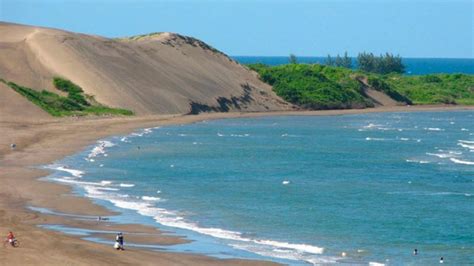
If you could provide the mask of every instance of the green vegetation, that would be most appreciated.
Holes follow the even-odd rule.
[[[453,104],[474,105],[474,75],[458,74],[430,74],[432,75],[414,76],[388,75],[381,77],[390,87],[404,95],[413,101],[414,104]]]
[[[81,105],[87,106],[91,106],[90,105],[83,95],[83,91],[80,87],[68,80],[63,79],[58,77],[53,78],[53,83],[55,87],[56,88],[64,92],[68,93],[68,98]]]
[[[352,68],[352,59],[349,57],[347,52],[346,51],[343,57],[342,57],[338,54],[334,60],[329,54],[327,57],[326,62],[325,64],[329,66],[343,67],[348,68]]]
[[[1,81],[26,98],[53,116],[66,116],[77,115],[79,116],[92,114],[95,115],[133,115],[133,112],[128,110],[117,108],[111,108],[100,104],[94,101],[92,96],[84,95],[82,88],[68,80],[57,77],[53,78],[53,84],[57,89],[67,93],[67,97],[62,96],[46,90],[37,91],[30,88],[18,85],[13,82],[8,82],[2,79]],[[91,100],[90,101],[86,101],[86,97]]]
[[[371,53],[359,53],[357,60],[358,64],[358,68],[363,71],[376,73],[381,74],[397,73],[401,74],[405,72],[405,67],[402,62],[401,56],[395,56],[387,52],[385,55],[380,55],[379,57],[375,56]]]
[[[374,105],[373,101],[365,95],[364,88],[369,87],[383,92],[395,100],[409,104],[459,104],[474,105],[474,75],[454,74],[442,74],[419,76],[406,76],[398,74],[376,74],[353,70],[341,67],[336,67],[314,64],[292,64],[276,66],[269,66],[261,64],[253,64],[248,66],[259,73],[261,80],[273,86],[274,91],[281,97],[290,102],[309,109],[333,109],[370,107]]]
[[[136,35],[128,37],[117,38],[115,39],[122,40],[138,40],[142,38],[156,36],[158,36],[164,33],[162,32],[154,32],[152,33],[143,34],[139,35]]]
[[[352,71],[348,69],[331,67],[316,64],[312,65],[306,64],[291,64],[271,67],[261,64],[248,65],[252,69],[258,72],[263,81],[273,86],[274,91],[285,100],[309,109],[333,109],[356,108],[370,107],[374,104],[363,96],[362,87],[359,81],[351,77]]]
[[[298,62],[297,63],[297,59],[296,55],[292,54],[290,54],[289,57],[289,63],[292,64],[297,64]]]
[[[395,56],[387,52],[385,55],[376,56],[371,53],[367,53],[363,52],[365,53],[360,53],[356,59],[358,69],[365,72],[369,72],[373,73],[384,74],[396,73],[401,74],[405,72],[405,67],[400,56]],[[338,54],[335,59],[329,55],[326,57],[325,65],[339,67],[352,68],[352,59],[348,55],[346,51],[343,57]]]

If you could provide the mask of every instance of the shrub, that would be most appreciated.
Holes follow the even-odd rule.
[[[68,92],[68,97],[61,96],[55,93],[45,90],[38,91],[36,90],[18,85],[12,82],[7,82],[7,85],[20,94],[53,116],[85,115],[89,114],[100,115],[133,115],[133,112],[125,109],[107,107],[98,103],[94,105],[90,104],[85,98],[80,87],[69,81],[58,78],[53,79],[54,86],[63,91]],[[87,96],[92,99],[92,96]]]

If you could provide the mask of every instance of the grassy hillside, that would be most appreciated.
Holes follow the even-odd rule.
[[[0,81],[6,84],[11,88],[28,99],[33,103],[37,105],[50,114],[57,117],[66,116],[79,115],[79,116],[92,114],[95,115],[133,115],[133,112],[123,109],[115,108],[111,108],[100,104],[95,101],[92,96],[85,95],[80,87],[68,80],[57,77],[53,78],[53,84],[57,89],[67,93],[67,97],[45,90],[38,91],[27,87],[21,86],[13,82],[8,82],[2,79]]]
[[[442,103],[457,104],[474,104],[474,76],[461,74],[443,74],[420,76],[406,76],[394,74],[384,75],[351,70],[346,68],[312,64],[291,64],[276,66],[269,66],[261,64],[253,64],[247,66],[259,73],[261,80],[273,86],[274,91],[281,97],[290,102],[309,109],[333,109],[374,107],[373,102],[364,94],[364,87],[370,87],[386,94],[396,101],[411,104],[438,104]]]
[[[362,95],[361,84],[355,79],[350,77],[351,71],[348,69],[305,64],[291,64],[271,67],[260,64],[249,65],[249,67],[258,72],[263,81],[273,86],[274,91],[281,97],[290,102],[309,109],[333,109],[370,107],[374,105]]]
[[[474,75],[458,74],[436,74],[434,75],[412,76],[389,75],[380,77],[391,87],[412,100],[414,104],[451,104],[474,105]]]

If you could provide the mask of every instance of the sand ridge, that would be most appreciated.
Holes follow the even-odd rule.
[[[226,108],[230,111],[268,111],[291,110],[293,106],[285,102],[273,92],[270,86],[260,81],[255,73],[205,43],[193,38],[173,33],[154,34],[149,37],[113,39],[52,29],[0,22],[0,78],[35,89],[46,89],[54,91],[51,80],[55,76],[60,76],[70,80],[82,87],[86,93],[92,95],[101,103],[114,107],[129,109],[140,115],[153,114],[182,114],[191,112],[191,103],[196,103],[213,108]],[[1,97],[4,90],[0,90]]]

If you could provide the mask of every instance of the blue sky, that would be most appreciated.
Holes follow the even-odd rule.
[[[72,31],[116,37],[163,31],[176,32],[201,39],[230,55],[287,55],[291,53],[301,56],[320,56],[348,52],[351,56],[363,51],[378,53],[391,52],[406,57],[474,58],[473,27],[474,21],[473,17],[474,9],[472,0],[411,0],[331,0],[295,0],[258,0],[254,1],[246,0],[167,0],[156,1],[146,0],[103,0],[99,1],[83,0],[0,0],[0,20],[5,21],[59,28]]]

